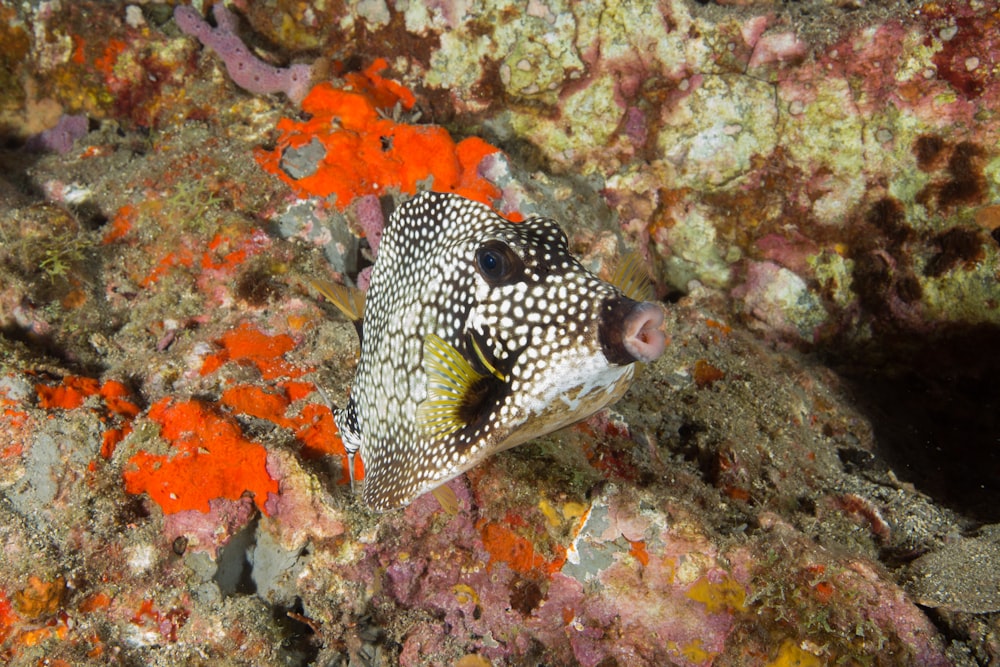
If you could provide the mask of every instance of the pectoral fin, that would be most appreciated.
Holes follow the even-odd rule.
[[[474,426],[487,420],[506,390],[506,376],[490,363],[473,338],[470,343],[478,361],[488,369],[489,374],[482,374],[451,344],[434,334],[429,334],[424,340],[423,368],[427,378],[427,397],[417,408],[417,421],[425,435],[433,439],[441,439],[452,435],[466,427]]]

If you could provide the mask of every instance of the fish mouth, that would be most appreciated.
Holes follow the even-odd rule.
[[[667,340],[664,330],[664,314],[661,306],[653,302],[638,302],[625,296],[618,296],[604,300],[598,327],[598,332],[603,352],[610,364],[625,365],[636,362],[649,363],[661,356],[665,349]]]

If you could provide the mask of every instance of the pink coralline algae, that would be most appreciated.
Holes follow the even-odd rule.
[[[215,51],[223,60],[230,76],[237,85],[253,94],[267,94],[281,92],[294,102],[299,103],[308,92],[312,71],[309,65],[297,64],[284,68],[275,67],[262,61],[252,54],[237,35],[237,16],[220,2],[213,5],[213,15],[218,26],[213,29],[197,11],[188,6],[178,5],[174,11],[174,18],[178,26],[186,34],[196,37],[201,43]]]
[[[385,567],[384,599],[427,612],[439,620],[411,629],[401,641],[400,665],[426,664],[421,656],[444,652],[454,637],[468,638],[465,647],[499,664],[533,664],[539,644],[548,647],[549,664],[577,664],[592,667],[602,664],[708,666],[722,653],[735,622],[746,613],[746,552],[735,550],[724,555],[729,573],[717,564],[723,561],[712,545],[684,519],[684,512],[674,506],[668,510],[682,530],[668,528],[666,509],[649,507],[640,515],[636,496],[616,494],[597,498],[588,508],[570,503],[557,510],[546,501],[509,512],[502,524],[508,536],[517,534],[521,549],[498,548],[497,536],[483,527],[502,525],[465,509],[454,515],[442,515],[431,497],[418,498],[405,512],[393,544],[394,553],[372,551],[369,566]],[[457,481],[450,484],[463,508],[476,504],[475,496],[505,492],[486,473],[469,487]],[[575,509],[585,511],[585,518],[565,518]],[[497,642],[475,639],[493,636]],[[569,546],[571,562],[563,556]],[[448,552],[447,559],[432,556]]]
[[[382,235],[385,219],[377,196],[371,195],[365,195],[357,198],[355,205],[358,221],[365,233],[365,237],[368,241],[373,254],[377,254],[379,243]]]
[[[245,528],[250,521],[257,516],[252,498],[248,494],[233,500],[222,498],[213,498],[208,501],[209,511],[203,512],[196,509],[184,510],[166,515],[164,519],[163,532],[171,539],[181,536],[187,541],[186,546],[193,549],[199,549],[214,554],[228,542],[234,534]]]
[[[373,257],[377,255],[379,243],[384,229],[385,220],[378,197],[374,195],[364,195],[356,198],[355,209],[357,218],[371,249]],[[357,284],[360,289],[367,290],[369,284],[372,267],[366,267],[358,274]]]
[[[764,35],[754,44],[753,51],[749,63],[751,68],[768,64],[788,62],[803,59],[807,52],[807,46],[792,32],[778,32]]]

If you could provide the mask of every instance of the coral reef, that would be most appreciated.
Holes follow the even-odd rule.
[[[1000,317],[1000,8],[996,0],[924,3],[664,1],[588,4],[553,0],[466,2],[235,2],[196,4],[0,1],[0,627],[0,658],[5,664],[504,665],[919,665],[972,667],[1000,663],[998,390]],[[364,284],[388,213],[402,198],[424,189],[456,192],[489,204],[512,221],[543,214],[559,221],[584,266],[609,279],[618,253],[633,249],[651,274],[668,314],[669,347],[618,404],[584,422],[493,458],[399,512],[373,516],[356,503],[332,407],[344,404],[357,358],[357,334],[310,286],[317,279]]]

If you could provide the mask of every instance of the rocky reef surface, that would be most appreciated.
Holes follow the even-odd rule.
[[[992,665],[1000,661],[1000,153],[1000,5],[994,0],[960,2],[638,0],[634,2],[322,0],[182,4],[0,0],[0,657],[14,665],[680,665]],[[617,405],[577,425],[495,457],[449,484],[451,504],[426,495],[398,513],[369,514],[354,497],[330,406],[344,404],[358,353],[354,329],[309,286],[314,278],[364,285],[388,207],[429,187],[479,199],[513,220],[544,214],[559,221],[585,266],[607,278],[621,253],[638,251],[667,309],[670,344]]]

